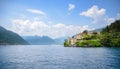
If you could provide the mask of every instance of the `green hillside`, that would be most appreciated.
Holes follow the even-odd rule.
[[[102,32],[120,32],[120,19],[118,20],[116,20],[116,21],[112,23],[108,26],[105,27]]]
[[[120,47],[120,20],[116,20],[116,21],[105,27],[102,31],[97,33],[98,32],[90,31],[92,32],[83,31],[81,34],[83,35],[79,35],[83,38],[75,38],[73,37],[68,39],[64,42],[64,46],[71,46],[86,47],[91,47],[89,46],[94,47],[98,47],[102,46],[107,47]]]
[[[112,47],[110,46],[114,47],[119,46],[120,48],[120,20],[116,20],[116,21],[112,23],[108,26],[105,27],[101,33],[102,33],[101,44],[105,46],[109,46]]]
[[[20,45],[24,44],[28,44],[28,42],[27,42],[21,37],[17,34],[11,31],[7,30],[4,28],[0,26],[0,45],[15,45],[13,44],[17,45],[21,44]]]

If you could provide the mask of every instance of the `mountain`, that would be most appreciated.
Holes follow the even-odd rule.
[[[102,28],[98,28],[100,29],[96,29],[91,32],[100,32],[104,29]]]
[[[47,36],[41,36],[43,37],[37,36],[24,36],[22,37],[32,45],[51,45],[56,44],[54,45],[59,45],[63,44],[64,40],[64,37],[53,39]]]
[[[37,36],[23,36],[23,40],[24,39],[30,43],[32,45],[50,45],[55,43],[55,41],[51,38],[47,36],[41,36],[43,37]]]
[[[60,37],[53,40],[57,43],[55,44],[60,44],[60,45],[64,44],[65,39],[69,38],[67,37]]]
[[[120,32],[120,19],[118,20],[116,20],[116,21],[112,23],[108,26],[105,27],[102,32]]]
[[[20,45],[24,44],[28,44],[28,42],[26,41],[21,37],[17,34],[11,31],[7,30],[1,26],[0,27],[0,45],[5,45],[3,44],[7,45],[5,44],[10,45],[15,45],[13,44],[17,45],[21,44]]]

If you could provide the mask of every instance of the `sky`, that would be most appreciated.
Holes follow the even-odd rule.
[[[24,36],[48,36],[52,38],[57,38],[67,36],[71,36],[81,32],[85,30],[92,30],[96,29],[103,28],[108,25],[109,25],[113,22],[118,19],[120,19],[120,0],[0,0],[0,26],[2,26],[7,29],[19,34],[19,35]]]

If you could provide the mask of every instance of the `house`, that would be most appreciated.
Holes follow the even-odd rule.
[[[83,33],[80,33],[75,35],[75,39],[80,40],[82,40],[83,39],[82,34]]]
[[[83,39],[82,34],[83,33],[80,33],[75,35],[71,38],[68,38],[67,40],[68,44],[69,42],[71,46],[72,44],[72,46],[76,44],[75,43],[79,40],[82,40]]]
[[[69,45],[75,45],[76,41],[76,39],[74,38],[69,38],[68,37],[67,42],[71,44]]]

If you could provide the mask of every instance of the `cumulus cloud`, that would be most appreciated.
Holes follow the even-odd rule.
[[[43,15],[47,14],[46,13],[40,10],[32,9],[27,9],[27,11],[33,13]]]
[[[74,10],[75,6],[74,4],[69,4],[69,9],[68,7],[69,11],[70,11]]]
[[[13,19],[12,21],[12,25],[11,30],[23,36],[28,36],[33,35],[44,36],[42,35],[48,36],[54,38],[56,38],[66,36],[71,36],[78,33],[82,32],[84,30],[94,30],[90,28],[86,25],[84,26],[69,25],[68,25],[61,23],[53,24],[45,23],[39,20],[33,19],[35,20],[23,19]]]
[[[114,19],[116,18],[111,18],[106,15],[105,16],[106,11],[107,10],[103,8],[99,9],[99,7],[95,5],[93,6],[86,11],[80,13],[80,15],[92,18],[94,20],[93,23],[110,23],[116,20]]]
[[[80,13],[80,15],[84,15],[85,16],[94,18],[104,15],[106,10],[103,8],[99,9],[98,6],[94,5],[96,6],[92,6],[91,8],[84,12]]]

